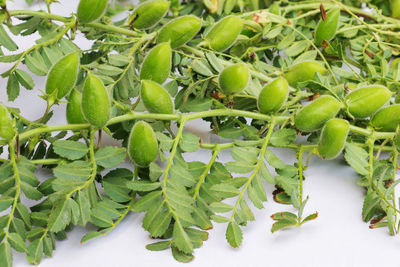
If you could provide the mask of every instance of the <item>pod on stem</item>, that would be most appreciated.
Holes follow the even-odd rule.
[[[104,127],[110,118],[111,106],[109,95],[105,87],[100,79],[92,74],[88,74],[85,82],[83,91],[82,96],[82,111],[85,118],[90,124],[100,129]]]
[[[284,74],[283,76],[288,82],[291,86],[296,87],[298,83],[303,82],[310,80],[313,80],[316,73],[318,73],[323,74],[327,72],[327,70],[324,66],[319,63],[315,61],[304,61],[297,64],[290,66]]]
[[[152,0],[141,3],[135,10],[132,15],[133,20],[131,24],[134,28],[141,29],[145,29],[149,28],[153,26],[157,23],[164,17],[168,10],[170,5],[170,1],[158,0]]]
[[[347,120],[341,119],[330,119],[325,125],[322,131],[318,145],[318,151],[321,156],[326,159],[332,159],[336,157],[340,154],[344,147],[349,131],[350,124]]]
[[[140,122],[136,122],[131,131],[129,138],[128,149],[128,153],[130,158],[134,163],[140,167],[146,167],[157,158],[158,152],[158,142],[155,134],[151,126],[147,123],[143,121],[138,121]]]
[[[345,98],[345,102],[347,106],[349,113],[356,118],[364,118],[368,117],[372,115],[388,101],[392,95],[392,92],[384,86],[380,85],[372,85],[359,88],[355,90],[348,94]]]
[[[171,97],[167,91],[159,84],[149,80],[143,80],[141,83],[141,98],[144,104],[148,111],[152,113],[169,114],[173,114],[173,103]]]
[[[171,70],[172,58],[172,54],[171,47],[169,42],[165,42],[158,45],[151,49],[147,56],[145,58],[142,65],[140,75],[140,80],[151,80],[160,84],[164,83],[167,79],[169,75]]]
[[[57,100],[61,99],[67,95],[72,89],[75,85],[77,79],[79,67],[79,60],[78,51],[73,53],[72,53],[65,56],[55,63],[51,69],[48,75],[46,83],[46,94],[51,96],[57,89]]]
[[[232,95],[240,92],[244,90],[248,85],[250,78],[250,74],[248,69],[246,65],[242,63],[238,63],[240,64],[235,64],[225,68],[220,74],[218,79],[219,85],[223,93],[227,95]]]
[[[240,18],[232,15],[222,19],[215,25],[213,27],[208,33],[205,37],[205,44],[211,48],[217,51],[224,51],[231,47],[235,42],[242,30],[243,26],[243,20]]]
[[[185,15],[187,16],[182,16],[172,20],[168,23],[162,27],[158,35],[157,42],[158,43],[166,42],[170,42],[172,48],[176,48],[183,45],[189,41],[200,31],[201,27],[202,20],[195,16],[191,15]]]
[[[108,3],[108,0],[80,0],[78,7],[77,13],[78,21],[82,23],[89,23],[98,19],[104,14]]]
[[[301,131],[307,132],[311,132],[322,128],[325,123],[330,119],[334,117],[339,111],[341,107],[341,103],[335,98],[329,95],[325,95],[315,100],[311,103],[300,110],[295,117],[295,127]]]
[[[289,90],[288,82],[283,77],[279,77],[263,88],[258,97],[257,104],[260,112],[266,114],[278,111],[284,104],[288,98]]]

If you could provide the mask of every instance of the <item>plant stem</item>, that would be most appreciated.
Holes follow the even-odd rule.
[[[265,138],[264,139],[262,147],[260,151],[260,155],[257,163],[254,170],[251,175],[248,179],[246,183],[243,187],[240,193],[233,210],[232,213],[230,220],[232,222],[236,213],[238,207],[244,195],[244,194],[251,183],[253,179],[257,174],[259,170],[264,162],[264,158],[265,152],[268,146],[270,138],[272,134],[277,122],[276,123],[275,118],[273,118],[269,125],[269,129],[267,134]]]
[[[86,181],[83,185],[76,188],[72,191],[66,195],[66,198],[70,198],[74,193],[80,191],[84,189],[94,182],[95,178],[97,174],[97,164],[95,158],[94,151],[95,145],[95,141],[94,139],[96,130],[92,127],[90,131],[90,141],[89,150],[90,160],[92,167],[90,178]]]
[[[207,165],[205,169],[201,175],[197,184],[195,188],[195,193],[194,191],[193,198],[195,202],[196,200],[196,199],[199,194],[200,189],[205,179],[214,163],[218,155],[221,150],[219,145],[217,144],[214,149],[213,154],[211,159]]]
[[[4,242],[8,243],[8,236],[10,227],[13,219],[17,204],[21,194],[21,181],[18,168],[17,165],[17,159],[15,151],[16,141],[17,137],[14,137],[10,143],[9,142],[10,158],[10,162],[11,162],[14,174],[15,182],[15,186],[16,190],[11,210],[8,216],[9,216],[8,221],[5,227],[4,234]]]

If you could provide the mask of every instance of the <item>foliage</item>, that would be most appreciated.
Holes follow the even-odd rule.
[[[51,257],[57,240],[62,240],[74,226],[94,225],[98,229],[82,237],[82,243],[110,233],[129,213],[144,213],[142,226],[156,242],[146,246],[149,250],[156,251],[170,249],[173,257],[180,262],[192,261],[195,249],[201,247],[214,223],[226,224],[226,240],[233,247],[239,247],[245,237],[242,229],[255,218],[252,210],[263,208],[267,200],[266,185],[275,187],[273,200],[286,206],[283,211],[273,214],[272,233],[292,227],[297,227],[318,217],[318,213],[303,214],[309,197],[302,190],[310,156],[317,154],[322,125],[333,116],[349,122],[349,131],[335,147],[335,152],[344,145],[344,159],[360,176],[358,183],[366,192],[361,218],[373,228],[385,226],[391,235],[398,233],[400,208],[394,190],[400,180],[396,180],[398,152],[396,144],[398,128],[391,132],[383,132],[370,123],[370,118],[353,117],[347,96],[354,88],[375,85],[389,89],[390,100],[386,103],[375,102],[374,109],[393,104],[397,99],[400,77],[399,64],[393,59],[400,54],[400,22],[391,16],[388,1],[325,1],[323,5],[318,2],[301,1],[211,0],[181,2],[171,0],[166,14],[146,29],[135,29],[135,13],[129,4],[110,1],[107,10],[99,20],[88,23],[79,22],[74,14],[62,16],[51,13],[51,1],[46,1],[48,11],[9,10],[4,3],[0,12],[0,62],[9,64],[10,68],[0,75],[7,81],[8,110],[0,121],[0,127],[11,124],[15,130],[1,133],[8,139],[0,139],[0,150],[7,158],[0,159],[0,257],[0,266],[12,266],[14,251],[25,253],[28,263],[39,264],[44,256]],[[61,59],[73,53],[79,54],[80,63],[78,75],[70,74],[70,82],[76,80],[71,92],[85,92],[82,104],[74,105],[76,114],[83,114],[88,123],[59,125],[47,125],[54,106],[71,98],[59,94],[56,87],[39,96],[46,101],[47,109],[43,117],[31,121],[23,117],[18,109],[10,106],[24,91],[35,88],[33,77],[55,75],[61,67],[53,68]],[[161,95],[154,92],[143,99],[143,83],[140,78],[143,62],[147,60],[146,79],[153,79],[154,60],[163,60],[160,56],[147,56],[158,44],[158,32],[167,24],[189,14],[202,18],[201,29],[196,24],[185,36],[186,45],[169,29],[164,31],[163,40],[174,37],[178,44],[172,47],[162,70],[160,90],[171,102],[165,112],[157,102]],[[154,157],[147,155],[144,166],[120,167],[127,157],[127,149],[132,128],[137,121],[146,121],[153,130],[151,138],[141,144],[151,143],[159,159],[148,164]],[[260,91],[278,77],[285,77],[290,85],[276,105],[264,114],[258,111]],[[241,64],[247,72],[243,84],[248,83],[245,89],[227,93],[219,88],[220,72],[234,64]],[[333,39],[314,42],[316,29],[328,10],[335,8],[342,10]],[[188,122],[200,119],[208,122],[212,133],[226,140],[220,143],[207,143],[184,129]],[[239,36],[218,37],[217,21],[233,14],[238,25],[244,24]],[[313,108],[307,103],[322,96],[335,100],[335,113]],[[27,36],[37,32],[40,37],[31,48],[19,52],[14,36]],[[186,155],[201,150],[211,150],[209,162],[187,161]],[[292,150],[296,157],[295,163],[289,164],[275,155],[275,148]],[[75,44],[74,37],[78,31],[94,43],[91,49],[82,50]],[[373,91],[367,95],[358,92],[361,112],[368,108],[365,102],[374,101]],[[101,138],[104,133],[121,142],[121,147],[102,145]],[[37,168],[49,168],[53,177],[42,182],[36,175]],[[307,131],[296,128],[295,117],[301,111],[307,113],[302,123]],[[222,150],[230,150],[232,161],[223,163],[217,158]],[[149,150],[128,147],[139,158]],[[222,47],[213,49],[210,40],[218,39]],[[124,12],[124,18],[115,22],[112,16]],[[373,10],[367,12],[359,7],[364,2]],[[26,198],[36,202],[30,207],[24,202]],[[239,77],[224,77],[227,84]],[[97,82],[84,86],[89,77]],[[93,95],[99,105],[93,105]],[[148,138],[143,130],[141,138]]]

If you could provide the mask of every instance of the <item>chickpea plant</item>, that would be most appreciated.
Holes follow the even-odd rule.
[[[170,249],[174,258],[182,262],[192,261],[195,249],[201,247],[214,223],[226,224],[226,239],[232,247],[239,247],[243,240],[243,228],[256,218],[251,210],[263,208],[267,199],[266,186],[274,186],[273,200],[282,204],[282,211],[272,215],[272,233],[291,227],[298,227],[317,218],[318,213],[305,214],[305,207],[309,198],[302,188],[310,157],[316,155],[325,159],[333,159],[343,154],[346,161],[360,176],[358,183],[365,193],[361,217],[371,228],[386,227],[391,235],[398,234],[400,209],[395,189],[400,180],[396,178],[400,145],[399,127],[400,121],[400,70],[397,57],[400,53],[400,1],[331,0],[320,3],[313,1],[204,1],[152,0],[133,6],[125,2],[81,0],[75,14],[53,14],[50,9],[54,1],[46,0],[47,11],[9,10],[4,0],[0,4],[0,61],[5,71],[1,75],[7,82],[8,101],[0,104],[0,225],[0,266],[12,266],[14,251],[25,253],[28,263],[39,264],[44,256],[51,257],[57,240],[65,239],[74,226],[94,225],[98,229],[82,237],[82,243],[108,234],[130,213],[145,213],[142,226],[156,242],[146,245],[147,249],[157,251]],[[44,115],[33,121],[26,119],[12,103],[22,92],[35,88],[33,76],[43,76],[47,83],[39,95],[46,104]],[[220,143],[207,143],[184,128],[191,120],[203,120],[209,123],[211,133],[227,140]],[[54,106],[66,101],[66,125],[48,125]],[[20,52],[13,36],[27,36],[35,33],[40,36],[34,45]],[[201,150],[210,150],[209,162],[187,161],[184,156]],[[82,50],[73,40],[78,31],[94,42],[92,49]],[[296,155],[296,163],[289,164],[275,155],[276,149],[289,149]],[[51,170],[52,178],[40,182],[35,173],[39,167]],[[123,144],[119,147],[102,145],[101,135],[108,135]],[[218,157],[222,150],[230,150],[233,161],[221,162]],[[128,157],[132,168],[119,167]],[[368,12],[360,7],[363,2],[372,8]],[[117,14],[125,18],[116,21]]]

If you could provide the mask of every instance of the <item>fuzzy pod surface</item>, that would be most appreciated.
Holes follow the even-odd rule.
[[[148,80],[143,80],[141,83],[141,98],[147,110],[152,113],[167,114],[172,114],[174,109],[173,104],[171,97],[167,91],[159,84],[155,82]]]
[[[73,89],[70,94],[66,109],[66,114],[67,122],[70,124],[79,124],[86,123],[86,121],[82,112],[82,94],[78,91],[74,89]]]
[[[260,112],[266,114],[278,111],[284,104],[287,100],[289,92],[289,87],[288,83],[285,78],[279,77],[264,87],[258,96],[257,105]]]
[[[328,121],[323,128],[318,145],[318,151],[321,157],[328,159],[332,159],[337,157],[342,151],[345,145],[346,141],[349,131],[350,125],[348,121],[343,119],[339,119],[335,118]]]
[[[165,42],[158,45],[151,49],[145,58],[142,65],[140,73],[140,80],[151,80],[160,84],[164,83],[167,79],[169,75],[171,70],[172,58],[172,54],[171,47],[169,42]]]
[[[208,33],[205,38],[205,42],[209,45],[209,47],[217,51],[221,52],[226,50],[232,46],[235,42],[242,30],[243,26],[243,20],[236,16],[231,15],[226,17],[222,19],[218,22],[213,27]]]
[[[396,131],[397,127],[400,123],[400,104],[396,104],[394,105],[388,106],[381,109],[374,115],[370,122],[373,127],[379,131],[389,132],[394,131]]]
[[[180,47],[189,41],[200,31],[201,27],[202,20],[197,17],[193,15],[185,15],[187,16],[182,16],[172,20],[162,27],[158,34],[157,43],[167,42],[170,41],[171,47],[174,48]]]
[[[246,65],[242,63],[238,63],[240,64],[235,64],[225,68],[220,74],[218,80],[220,88],[224,94],[228,95],[232,95],[240,92],[244,90],[248,85],[250,78],[250,74],[248,69]]]
[[[319,63],[315,61],[304,61],[289,67],[286,72],[283,76],[288,82],[291,86],[296,87],[297,83],[304,82],[309,80],[313,80],[316,73],[323,74],[327,72],[327,70],[324,66]]]
[[[141,167],[146,167],[157,158],[158,152],[158,142],[155,134],[151,126],[147,123],[143,121],[136,122],[131,131],[129,138],[128,149],[128,153],[131,160],[137,165]]]
[[[109,0],[80,0],[78,7],[77,13],[78,21],[82,23],[89,23],[94,21],[98,19],[104,14],[107,7],[108,1]]]
[[[368,117],[372,115],[386,103],[387,103],[392,95],[392,93],[389,89],[384,86],[380,85],[372,85],[368,86],[362,87],[350,92],[345,98],[345,102],[347,106],[349,113],[353,116],[357,118],[364,118]]]
[[[162,0],[151,0],[141,3],[134,11],[132,16],[134,16],[134,20],[132,24],[134,28],[141,29],[146,29],[151,27],[158,23],[166,14],[170,6],[170,2]]]
[[[307,132],[311,132],[320,129],[328,120],[333,118],[339,111],[341,107],[341,103],[335,98],[329,95],[318,98],[308,105],[304,107],[296,114],[295,119],[295,124],[296,128],[302,131]]]
[[[77,79],[79,67],[79,59],[78,52],[74,52],[65,56],[55,63],[51,69],[48,75],[46,83],[46,95],[51,95],[57,89],[57,99],[61,99],[70,93],[70,92],[75,85]]]
[[[85,118],[87,122],[96,127],[100,129],[104,127],[110,118],[111,106],[110,98],[107,90],[100,79],[92,74],[88,74],[85,82],[83,91],[82,96],[82,111]]]

